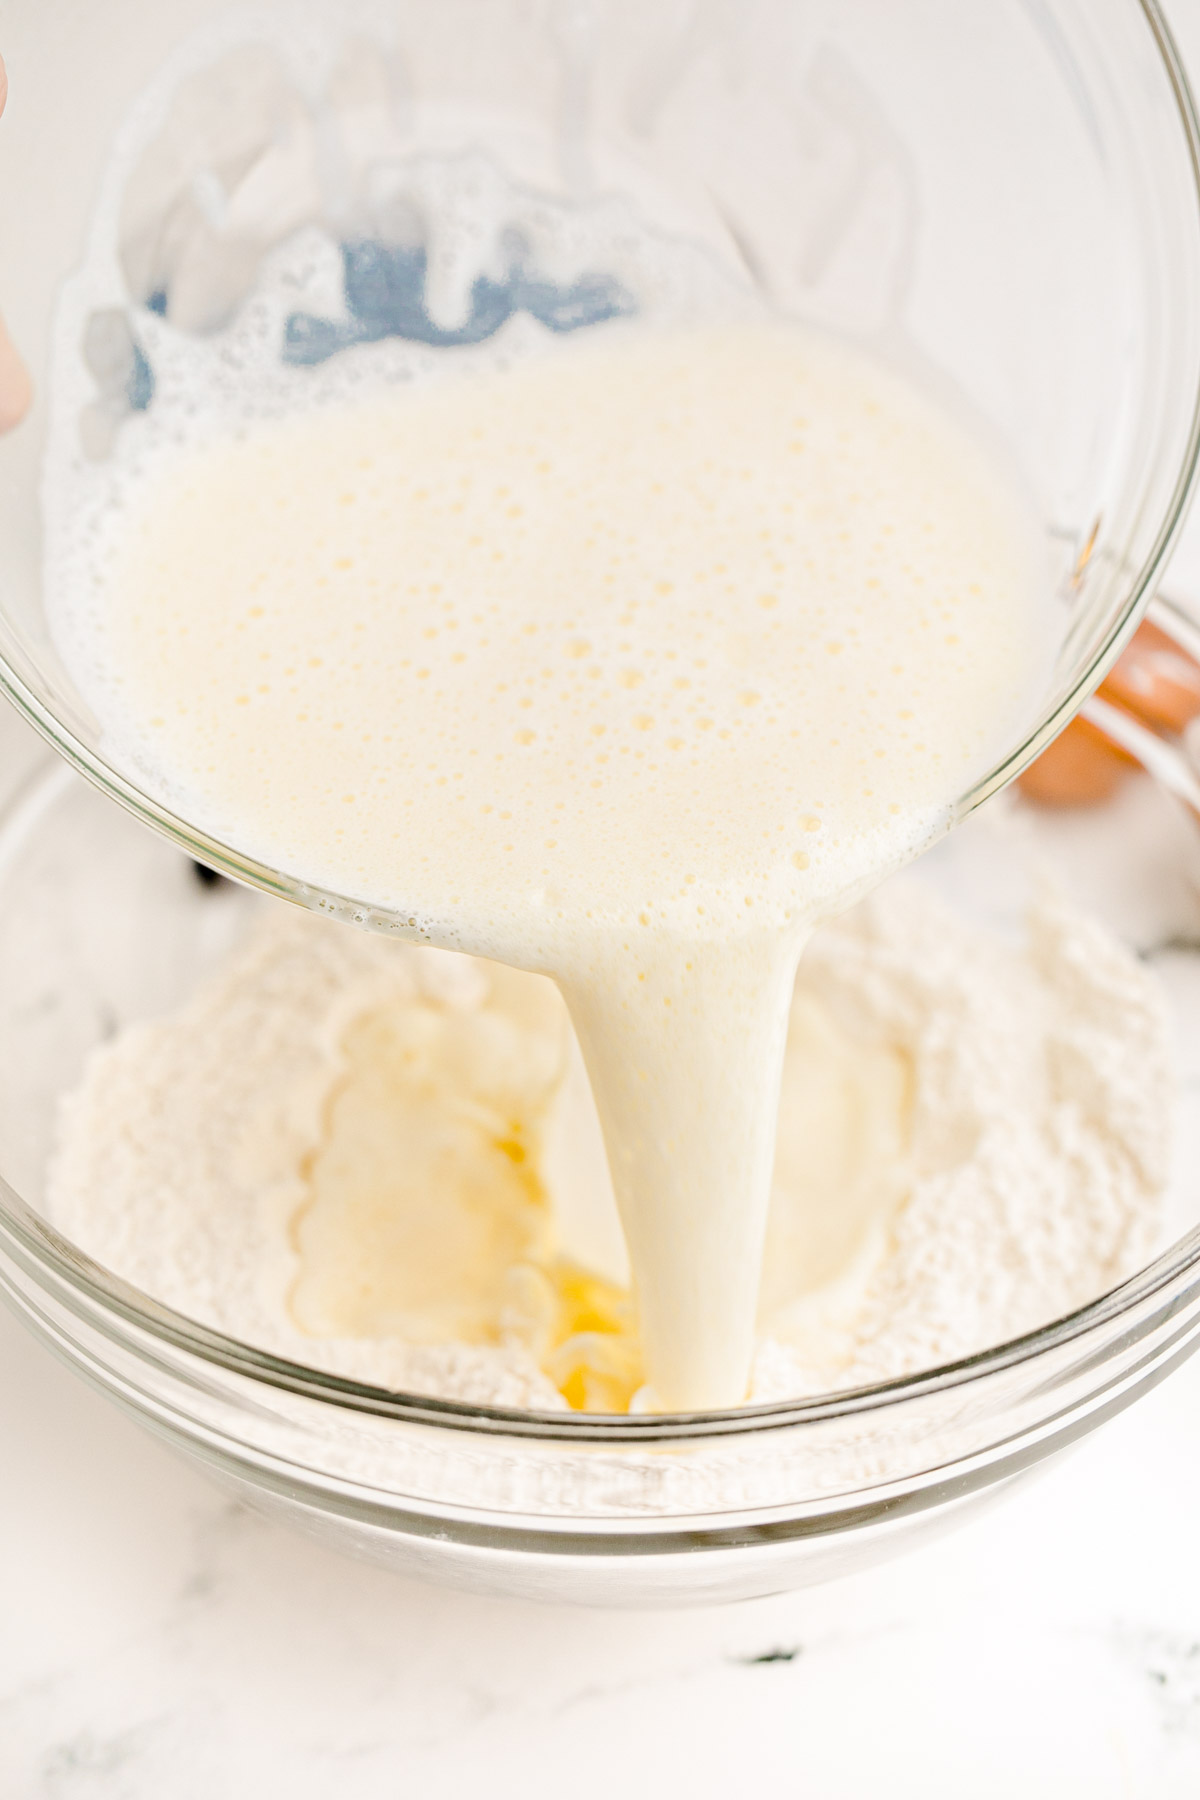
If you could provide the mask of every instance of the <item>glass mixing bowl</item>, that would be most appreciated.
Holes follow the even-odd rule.
[[[0,716],[0,765],[10,783],[23,763],[27,778],[0,811],[0,1290],[41,1338],[117,1403],[250,1501],[330,1542],[409,1571],[486,1590],[607,1605],[689,1602],[768,1593],[856,1569],[948,1526],[1123,1408],[1190,1353],[1200,1339],[1200,960],[1195,949],[1200,908],[1187,874],[1200,834],[1145,777],[1097,812],[1039,815],[1006,797],[934,849],[918,869],[963,914],[1002,929],[1021,906],[1020,838],[1120,932],[1159,965],[1174,1018],[1182,1108],[1168,1230],[1178,1241],[1132,1280],[1047,1328],[960,1363],[864,1390],[714,1415],[631,1417],[503,1411],[384,1391],[279,1359],[175,1314],[100,1267],[51,1228],[39,1210],[58,1097],[75,1083],[88,1051],[127,1021],[171,1010],[227,951],[260,908],[280,904],[230,883],[202,886],[186,856],[108,804],[8,713]]]
[[[1195,469],[1200,378],[1200,234],[1196,115],[1172,42],[1152,0],[591,0],[392,0],[239,14],[201,0],[113,0],[83,10],[61,0],[16,0],[4,17],[12,96],[0,133],[0,233],[8,246],[0,303],[35,375],[35,408],[0,445],[0,681],[29,721],[103,791],[203,860],[257,887],[391,930],[421,926],[371,912],[369,896],[320,893],[202,834],[106,742],[51,638],[43,606],[40,486],[49,417],[47,373],[61,290],[79,263],[114,136],[134,103],[160,134],[127,195],[114,302],[79,321],[93,392],[77,423],[84,453],[102,457],[129,413],[153,404],[153,372],[141,346],[150,318],[219,334],[243,276],[285,231],[314,223],[376,257],[395,254],[394,165],[420,150],[482,155],[556,206],[624,196],[650,228],[685,237],[780,312],[830,327],[920,370],[979,420],[1020,472],[1047,530],[1047,608],[1058,653],[1018,744],[959,804],[965,815],[1039,750],[1102,676],[1132,630],[1178,529]],[[505,1413],[384,1392],[279,1361],[171,1313],[107,1274],[54,1233],[37,1212],[54,1102],[96,1039],[122,1019],[174,1003],[256,900],[231,888],[204,895],[171,845],[122,817],[60,767],[7,807],[0,839],[1,1283],[32,1327],[124,1406],[256,1501],[362,1552],[476,1587],[615,1604],[758,1594],[855,1567],[951,1520],[1127,1403],[1193,1348],[1200,1297],[1194,1233],[1133,1281],[1062,1322],[961,1365],[853,1394],[722,1414],[637,1419]],[[317,159],[315,198],[268,182],[308,147]],[[200,247],[211,284],[206,307],[180,298]],[[955,836],[936,854],[952,869],[977,840]]]

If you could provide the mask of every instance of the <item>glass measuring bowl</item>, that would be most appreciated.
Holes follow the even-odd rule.
[[[386,287],[404,256],[426,257],[418,309],[429,323],[432,257],[396,171],[418,152],[480,156],[555,207],[625,199],[648,224],[686,239],[781,313],[833,327],[942,382],[967,404],[1019,470],[1046,526],[1050,568],[1045,602],[1058,652],[1019,743],[959,801],[962,814],[1007,780],[1052,736],[1117,654],[1178,528],[1195,463],[1200,356],[1200,234],[1195,113],[1158,6],[1136,0],[1004,0],[987,6],[928,0],[898,10],[881,0],[724,0],[698,7],[667,0],[419,0],[354,7],[282,6],[271,28],[198,0],[111,0],[80,18],[52,4],[16,5],[5,20],[12,92],[0,158],[0,233],[10,247],[0,301],[32,367],[37,398],[29,418],[0,444],[0,682],[31,722],[103,789],[212,865],[279,894],[394,929],[404,916],[373,912],[370,895],[324,893],[202,832],[105,737],[57,652],[44,616],[39,502],[52,325],[61,284],[78,264],[115,134],[135,101],[158,133],[123,185],[112,301],[77,321],[92,387],[76,425],[86,455],[103,456],[127,414],[153,405],[153,372],[141,346],[151,316],[209,336],[226,328],[273,243],[317,222],[343,242],[350,349],[373,331],[424,329],[382,317],[361,271]]]

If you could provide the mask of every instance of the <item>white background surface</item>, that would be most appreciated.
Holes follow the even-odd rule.
[[[436,1800],[665,1795],[781,1795],[806,1800],[1052,1800],[1200,1797],[1200,1360],[987,1516],[902,1562],[819,1590],[723,1610],[632,1615],[549,1610],[434,1591],[337,1558],[235,1507],[56,1364],[9,1318],[0,1314],[0,1800]],[[1200,526],[1193,524],[1169,586],[1200,597]],[[1200,67],[1200,0],[1177,0],[1170,13],[1194,68]]]
[[[638,1615],[549,1609],[438,1592],[338,1558],[239,1510],[55,1364],[7,1317],[0,1314],[0,1794],[11,1800],[501,1800],[782,1795],[807,1800],[1112,1800],[1193,1800],[1200,1791],[1200,1566],[1195,1519],[1200,1479],[1200,1360],[1057,1466],[958,1534],[881,1570],[797,1595],[724,1609]]]

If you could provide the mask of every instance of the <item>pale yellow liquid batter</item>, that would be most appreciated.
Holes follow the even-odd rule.
[[[741,324],[665,334],[613,331],[606,340],[338,412],[298,416],[165,461],[128,504],[93,657],[109,728],[158,770],[187,816],[279,870],[398,915],[439,941],[554,975],[569,1005],[591,1077],[630,1258],[650,1403],[666,1409],[738,1404],[746,1395],[792,979],[807,929],[922,847],[947,821],[952,803],[1017,736],[1044,655],[1038,542],[1027,513],[987,453],[917,389],[845,348],[794,328]]]

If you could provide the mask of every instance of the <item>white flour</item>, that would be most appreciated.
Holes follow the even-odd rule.
[[[473,1006],[482,984],[467,958],[393,943],[286,909],[272,909],[244,951],[173,1019],[134,1026],[93,1055],[81,1088],[63,1104],[59,1152],[50,1171],[48,1212],[56,1224],[100,1261],[170,1307],[263,1348],[357,1379],[501,1406],[562,1406],[559,1395],[528,1357],[459,1345],[418,1349],[395,1341],[317,1341],[297,1330],[286,1307],[296,1270],[289,1223],[306,1196],[304,1162],[320,1139],[325,1103],[343,1068],[340,1038],[351,1021],[367,1009],[407,1004],[420,994],[450,1008]]]
[[[882,1035],[910,1051],[915,1079],[910,1188],[892,1221],[887,1248],[863,1286],[830,1295],[810,1320],[800,1307],[784,1343],[780,1329],[759,1348],[755,1396],[765,1399],[900,1376],[969,1355],[1061,1317],[1136,1271],[1155,1251],[1168,1172],[1174,1098],[1163,1001],[1156,979],[1104,929],[1051,891],[1031,909],[1025,946],[1012,950],[960,922],[917,885],[896,882],[815,937],[802,970],[804,983],[851,1015],[865,1035]]]
[[[969,1354],[1063,1315],[1134,1271],[1154,1250],[1169,1154],[1171,1098],[1163,1004],[1155,979],[1102,929],[1051,894],[1038,900],[1023,946],[1007,946],[959,922],[918,881],[898,881],[816,935],[803,963],[784,1095],[753,1400],[776,1399],[901,1375]],[[488,967],[273,908],[234,963],[173,1018],[136,1026],[93,1054],[79,1090],[64,1102],[48,1193],[52,1220],[96,1259],[176,1310],[269,1351],[369,1382],[497,1406],[563,1407],[526,1324],[506,1313],[491,1344],[408,1342],[395,1335],[315,1336],[298,1329],[292,1309],[302,1268],[295,1221],[309,1202],[312,1159],[328,1130],[330,1098],[346,1080],[345,1034],[363,1016],[482,1019],[489,989]],[[595,1132],[568,1128],[570,1207],[610,1208]],[[858,1079],[884,1047],[900,1054],[908,1082],[902,1145],[888,1137],[883,1102]],[[833,1243],[839,1264],[812,1288],[813,1246]],[[570,1222],[566,1236],[601,1243],[611,1220]],[[825,1085],[816,1125],[803,1111],[805,1087],[819,1074]],[[832,1194],[806,1193],[799,1172],[823,1168]],[[551,1201],[566,1197],[562,1172],[545,1171]],[[845,1144],[813,1145],[843,1120]],[[857,1208],[853,1230],[836,1209]]]

